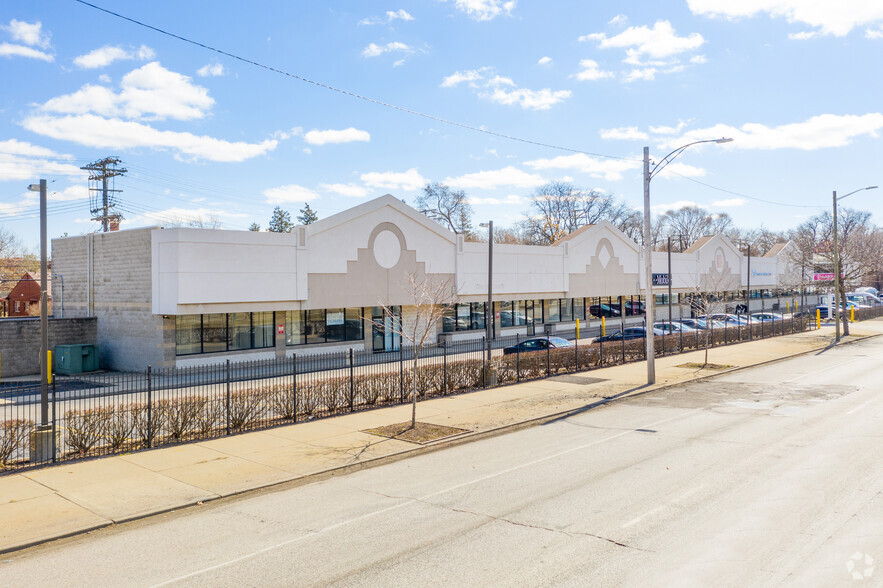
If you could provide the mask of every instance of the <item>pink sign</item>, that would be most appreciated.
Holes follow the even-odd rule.
[[[833,273],[817,273],[813,275],[813,281],[833,281],[835,277]]]

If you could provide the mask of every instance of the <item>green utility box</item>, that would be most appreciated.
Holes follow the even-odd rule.
[[[73,374],[98,370],[98,346],[93,344],[74,344],[72,345],[57,345],[54,349],[54,365],[55,373],[60,374]]]

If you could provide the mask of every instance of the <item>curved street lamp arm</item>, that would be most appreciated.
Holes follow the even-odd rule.
[[[868,190],[876,189],[879,187],[877,186],[870,186],[862,188],[853,191],[845,195],[837,197],[836,200],[838,201],[843,199],[851,195],[861,191]]]
[[[651,179],[664,169],[664,168],[681,154],[685,150],[689,147],[697,144],[706,143],[722,143],[731,142],[733,138],[721,138],[719,139],[711,139],[692,142],[679,147],[672,151],[656,164],[650,172],[649,177]]]

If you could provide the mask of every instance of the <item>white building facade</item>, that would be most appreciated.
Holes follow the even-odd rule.
[[[350,349],[383,352],[397,350],[402,343],[389,321],[413,321],[414,301],[407,277],[413,275],[451,283],[450,305],[431,342],[445,336],[453,340],[484,337],[488,283],[488,243],[466,241],[389,194],[288,233],[279,233],[158,227],[53,239],[53,266],[65,281],[65,316],[97,316],[102,368],[143,370],[148,364],[167,367],[290,356],[294,353],[320,353]],[[604,321],[643,321],[643,266],[640,247],[606,221],[581,228],[552,246],[493,245],[493,336],[572,330],[577,320],[590,331]],[[672,318],[691,314],[688,300],[700,292],[715,292],[723,301],[744,301],[750,280],[751,310],[782,308],[795,304],[801,281],[788,257],[791,244],[776,248],[774,255],[749,260],[722,236],[705,237],[683,253],[671,253],[671,272],[666,252],[653,252],[653,273],[672,276]],[[655,286],[658,321],[668,318],[668,285]],[[382,307],[394,308],[392,317]]]

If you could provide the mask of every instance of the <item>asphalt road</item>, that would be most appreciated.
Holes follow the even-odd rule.
[[[271,586],[278,585],[412,586],[416,585],[793,586],[883,586],[883,337],[776,364],[634,398],[541,426],[428,454],[312,484],[202,506],[4,556],[0,570],[3,585]]]

